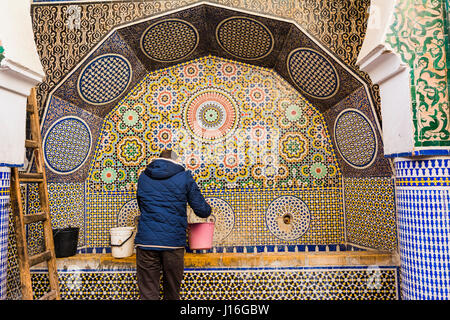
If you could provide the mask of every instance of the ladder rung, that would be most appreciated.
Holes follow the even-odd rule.
[[[50,260],[52,256],[51,251],[47,250],[48,251],[45,251],[29,257],[29,262],[30,266],[33,266],[38,264],[42,262]]]
[[[40,296],[39,300],[55,300],[56,298],[56,291],[54,290],[52,290],[46,293],[41,297]]]
[[[25,147],[30,148],[37,148],[39,147],[39,143],[37,141],[29,140],[25,140]]]
[[[47,213],[43,212],[41,212],[34,214],[24,215],[24,223],[27,224],[45,221],[47,218]]]
[[[42,182],[43,180],[43,174],[41,173],[27,173],[19,172],[19,178],[20,182],[24,182],[25,183],[30,182],[28,183],[37,182]]]

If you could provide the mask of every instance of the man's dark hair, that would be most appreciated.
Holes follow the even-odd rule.
[[[162,158],[171,159],[172,154],[172,150],[164,150],[160,153],[160,157]]]

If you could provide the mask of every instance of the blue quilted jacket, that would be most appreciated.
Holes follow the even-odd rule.
[[[211,213],[211,208],[205,200],[192,176],[190,171],[186,171],[183,166],[167,159],[158,158],[154,160],[149,164],[144,172],[139,177],[137,189],[137,199],[141,214],[139,220],[137,233],[135,239],[135,245],[143,249],[154,250],[163,250],[180,248],[186,246],[187,212],[187,202],[196,215],[202,218],[207,218]]]

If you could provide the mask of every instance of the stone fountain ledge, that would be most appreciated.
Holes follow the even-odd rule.
[[[207,253],[203,254],[189,253],[185,253],[185,268],[199,269],[230,268],[280,268],[293,267],[342,267],[365,266],[400,266],[400,261],[398,253],[374,251],[351,251],[347,252],[302,252],[294,253],[290,252],[274,253]],[[57,269],[63,271],[76,269],[85,270],[131,270],[136,268],[136,258],[135,254],[126,258],[115,258],[109,253],[101,253],[97,254],[78,254],[74,256],[65,258],[57,258]],[[42,263],[33,267],[32,270],[39,270],[46,269],[46,264]]]

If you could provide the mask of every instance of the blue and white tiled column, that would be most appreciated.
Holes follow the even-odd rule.
[[[6,295],[7,267],[7,255],[8,233],[9,210],[10,178],[10,167],[0,167],[0,300],[6,299]]]
[[[401,261],[401,285],[402,299],[415,300],[433,300],[450,299],[450,180],[450,157],[431,157],[429,158],[399,158],[395,159],[397,208],[400,257]]]

